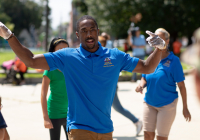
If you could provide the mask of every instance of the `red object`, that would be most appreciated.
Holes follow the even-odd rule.
[[[124,51],[127,52],[128,50],[128,48],[127,43],[124,43]]]
[[[173,50],[174,54],[179,54],[180,53],[180,49],[182,46],[182,45],[179,41],[175,41],[173,44]]]

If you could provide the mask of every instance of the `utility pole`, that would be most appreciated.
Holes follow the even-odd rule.
[[[49,28],[49,8],[48,3],[49,5],[49,0],[46,0],[46,16],[45,14],[46,20],[46,29],[45,33],[46,31],[45,42],[45,50],[47,53],[48,49],[48,42]]]

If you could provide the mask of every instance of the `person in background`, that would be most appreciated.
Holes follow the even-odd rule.
[[[124,52],[127,53],[128,51],[128,45],[127,38],[124,43]]]
[[[131,45],[133,53],[133,57],[136,57],[140,59],[144,60],[145,54],[145,49],[146,41],[144,35],[141,35],[139,27],[134,27],[134,31],[130,32],[129,35],[130,37],[129,38],[131,39],[130,43],[131,41]],[[132,80],[130,81],[134,82],[137,81],[137,73],[133,73]]]
[[[106,40],[106,46],[105,47],[110,49],[114,48],[113,43],[110,39],[110,34],[109,36],[106,32],[102,32],[101,36],[103,36]]]
[[[16,58],[14,64],[14,65],[13,69],[16,73],[14,77],[14,78],[17,82],[18,80],[16,76],[17,72],[18,73],[20,74],[20,78],[19,83],[20,85],[24,85],[25,84],[25,80],[24,75],[27,71],[27,68],[25,64],[17,57]]]
[[[147,92],[145,93],[144,102],[143,116],[144,136],[145,140],[154,140],[155,134],[155,130],[157,130],[157,140],[168,140],[168,135],[169,137],[170,130],[175,118],[178,99],[178,93],[176,90],[176,83],[178,86],[182,97],[183,105],[183,115],[187,121],[191,121],[191,116],[189,110],[188,110],[186,89],[184,81],[185,79],[182,67],[179,58],[172,53],[174,52],[170,52],[167,48],[162,51],[162,59],[154,72],[150,74],[143,74],[141,80],[140,84],[137,86],[136,91],[142,93],[144,88],[147,87]],[[165,41],[167,47],[169,43],[170,35],[164,28],[160,28],[155,31],[156,36],[157,35]]]
[[[195,30],[194,35],[194,44],[191,45],[193,46],[188,47],[188,49],[184,52],[183,53],[181,56],[181,60],[186,63],[195,67],[194,72],[193,70],[194,79],[197,95],[197,96],[200,102],[200,28],[199,28]]]
[[[142,129],[142,121],[140,120],[136,117],[128,110],[124,108],[123,107],[120,102],[118,96],[118,91],[117,93],[118,87],[119,86],[117,86],[115,94],[113,101],[112,106],[116,111],[130,120],[135,124],[136,128],[136,136],[138,136]],[[106,45],[106,39],[104,37],[100,36],[98,37],[99,41],[104,48]]]
[[[3,106],[2,103],[1,95],[0,97],[0,140],[10,140],[10,138],[6,128],[7,126],[7,125],[2,115],[1,110]]]
[[[173,47],[173,53],[178,57],[180,57],[182,44],[181,44],[178,39],[177,37],[176,41],[174,41],[172,45]]]
[[[61,125],[62,126],[63,126],[66,135],[66,139],[68,139],[66,128],[66,123],[68,107],[68,100],[65,82],[65,79],[63,74],[59,69],[55,69],[57,70],[49,71],[45,70],[43,76],[42,84],[41,97],[41,102],[43,114],[45,128],[49,129],[50,135],[50,140],[60,140]],[[49,52],[54,52],[59,50],[65,48],[69,47],[68,43],[65,39],[59,38],[54,38],[51,42],[49,50]],[[47,102],[47,98],[48,88],[50,84],[50,95]]]
[[[105,47],[107,42],[106,38],[102,36],[98,36],[98,39],[102,46],[103,47]]]

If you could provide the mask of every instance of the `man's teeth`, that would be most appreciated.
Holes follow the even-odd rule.
[[[93,42],[93,40],[86,40],[89,42]]]

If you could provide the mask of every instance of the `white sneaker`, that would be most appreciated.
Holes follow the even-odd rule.
[[[138,136],[142,129],[143,125],[142,121],[140,119],[139,121],[135,123],[136,127],[136,136]]]

